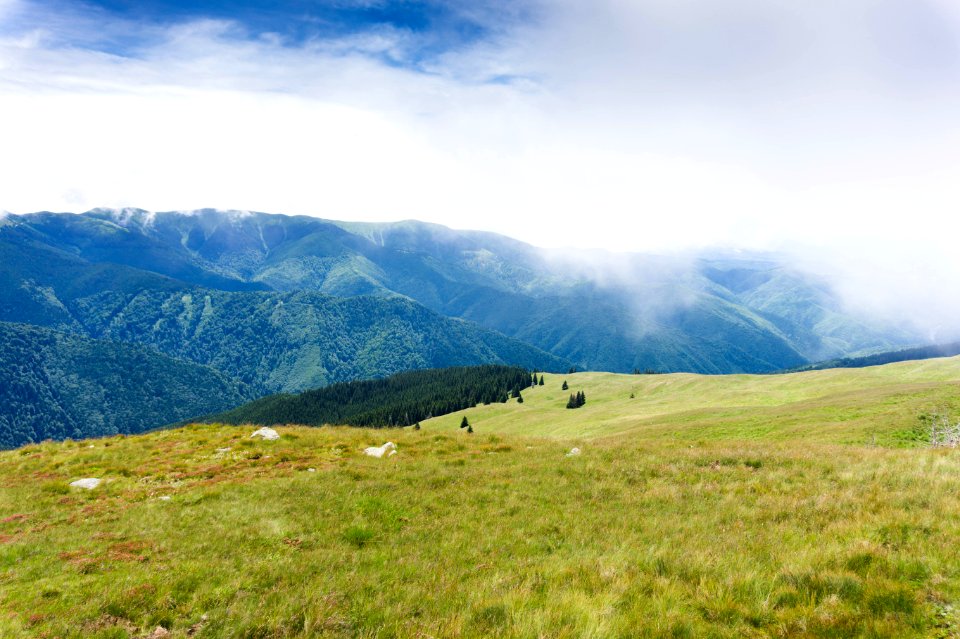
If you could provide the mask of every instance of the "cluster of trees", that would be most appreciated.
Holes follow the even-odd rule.
[[[388,427],[407,426],[428,418],[451,413],[480,404],[506,402],[511,391],[518,393],[531,385],[531,375],[527,369],[498,365],[410,371],[382,379],[341,383],[295,395],[281,394],[263,398],[222,414],[208,417],[204,420],[237,424],[246,423],[270,425],[288,423],[311,425],[337,424],[374,427]]]
[[[637,375],[655,375],[660,373],[654,369],[648,367],[642,370],[638,368],[633,368],[632,374]]]
[[[571,394],[567,403],[566,408],[571,409],[578,408],[584,406],[586,402],[585,394],[583,391],[579,391],[575,394]]]

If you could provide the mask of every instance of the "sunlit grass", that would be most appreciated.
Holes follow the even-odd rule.
[[[687,400],[715,401],[643,420],[632,413],[625,428],[609,428],[590,409],[622,411],[633,391],[673,383],[670,378],[577,376],[589,399],[584,409],[555,411],[582,420],[585,432],[566,438],[529,415],[525,435],[494,433],[501,413],[550,412],[548,397],[561,398],[559,375],[525,394],[526,402],[472,409],[473,435],[435,419],[418,431],[285,427],[277,443],[249,439],[252,427],[198,426],[125,438],[37,445],[0,453],[0,637],[143,638],[159,624],[178,637],[944,637],[960,634],[956,607],[960,589],[960,452],[925,448],[901,433],[917,433],[917,411],[957,399],[957,386],[932,375],[901,382],[886,373],[824,395],[795,387],[781,404],[749,393],[740,406],[719,399],[736,391],[736,378],[690,378]],[[386,460],[365,457],[362,449],[394,440],[400,453]],[[95,491],[70,489],[68,483],[83,476],[105,479]],[[573,444],[583,448],[581,456],[565,456]]]
[[[716,438],[779,439],[811,438],[839,443],[910,445],[916,441],[917,414],[940,405],[960,410],[960,357],[898,363],[861,369],[837,369],[782,375],[739,375],[709,376],[686,374],[658,375],[623,375],[607,373],[546,374],[546,384],[523,391],[524,402],[481,406],[423,422],[422,428],[447,432],[456,430],[464,414],[479,432],[589,439],[627,433],[634,437],[661,440],[665,438],[704,439]],[[587,405],[575,410],[565,409],[569,394],[580,390],[586,392]],[[565,380],[570,390],[561,390]]]

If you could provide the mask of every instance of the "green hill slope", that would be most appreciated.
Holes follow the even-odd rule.
[[[895,362],[936,358],[952,357],[960,355],[960,342],[933,345],[910,348],[861,356],[836,359],[819,362],[793,370],[783,372],[795,372],[809,370],[822,370],[832,368],[859,368],[873,366],[878,366]]]
[[[100,437],[122,433],[137,433],[196,415],[229,407],[252,397],[249,389],[208,367],[167,357],[142,347],[92,339],[42,328],[0,322],[0,449],[51,439]]]
[[[586,389],[587,405],[574,411],[555,407],[563,377],[547,375],[546,385],[525,391],[526,402],[469,409],[473,435],[435,419],[420,430],[280,427],[280,441],[253,440],[250,427],[203,425],[120,438],[36,445],[0,453],[0,569],[3,596],[0,635],[6,638],[142,639],[161,627],[174,638],[311,637],[713,637],[947,638],[960,632],[960,529],[960,455],[899,437],[903,432],[923,433],[917,412],[945,403],[960,414],[957,359],[770,377],[626,376],[590,374],[567,376],[572,389]],[[385,460],[366,457],[362,450],[390,439],[399,453]],[[101,478],[103,483],[91,491],[68,487],[81,477]]]
[[[624,375],[605,373],[578,373],[570,375],[546,375],[546,385],[528,389],[523,395],[525,402],[480,406],[423,422],[424,430],[446,432],[456,429],[465,414],[477,432],[587,439],[625,434],[642,438],[712,439],[717,437],[770,438],[810,437],[825,441],[863,443],[878,441],[885,443],[908,442],[924,435],[916,432],[918,414],[940,405],[960,408],[960,357],[906,362],[860,369],[838,369],[771,376],[734,375],[708,376],[685,374],[655,375]],[[585,391],[588,403],[576,411],[564,408],[570,392]],[[565,380],[571,390],[560,389]]]

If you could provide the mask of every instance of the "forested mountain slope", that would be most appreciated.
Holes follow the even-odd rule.
[[[404,295],[443,315],[467,319],[533,345],[585,368],[626,371],[636,368],[718,373],[773,371],[867,349],[885,349],[916,342],[918,337],[889,326],[873,325],[849,314],[825,282],[794,270],[775,256],[736,255],[667,257],[644,255],[618,255],[547,251],[497,234],[463,231],[412,221],[384,224],[337,223],[315,218],[206,210],[189,213],[152,213],[131,210],[96,210],[80,215],[46,213],[8,218],[3,236],[42,245],[86,264],[131,267],[220,291],[267,289],[278,291],[315,291],[343,297]],[[33,298],[44,298],[44,291],[32,291]]]
[[[249,388],[209,367],[170,358],[143,347],[94,339],[38,327],[0,322],[0,449],[51,439],[95,437],[138,432],[199,414],[225,409],[254,396]]]

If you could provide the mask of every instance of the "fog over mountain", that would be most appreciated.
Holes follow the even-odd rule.
[[[822,276],[854,312],[912,326],[927,340],[957,337],[959,265],[953,246],[960,174],[956,151],[960,137],[960,12],[951,0],[852,1],[835,8],[783,0],[590,2],[552,0],[386,3],[353,2],[321,3],[136,3],[8,0],[0,1],[0,96],[3,102],[0,210],[24,213],[40,210],[80,211],[102,206],[176,210],[208,206],[281,212],[355,221],[411,219],[498,232],[537,246],[668,254],[720,247],[785,254],[798,269]]]
[[[828,280],[800,268],[782,255],[728,251],[690,252],[671,256],[543,249],[497,234],[456,230],[414,221],[379,224],[327,221],[315,218],[213,210],[155,213],[134,209],[98,209],[81,215],[44,213],[7,218],[3,237],[15,248],[27,240],[82,261],[82,271],[111,264],[233,294],[315,292],[340,298],[404,296],[442,315],[465,319],[529,344],[583,368],[623,371],[764,372],[868,350],[882,350],[923,341],[910,326],[852,312]],[[65,310],[64,326],[91,326],[85,303],[56,298]],[[20,292],[36,288],[38,278],[28,270],[10,275],[9,285]],[[46,286],[75,286],[76,276],[54,270],[46,275]],[[96,290],[84,290],[80,299],[97,299],[97,305],[122,303],[113,313],[120,312],[130,299],[109,302]],[[206,295],[213,314],[232,304],[222,294]],[[161,289],[178,288],[163,278]],[[116,331],[104,325],[93,332]]]

